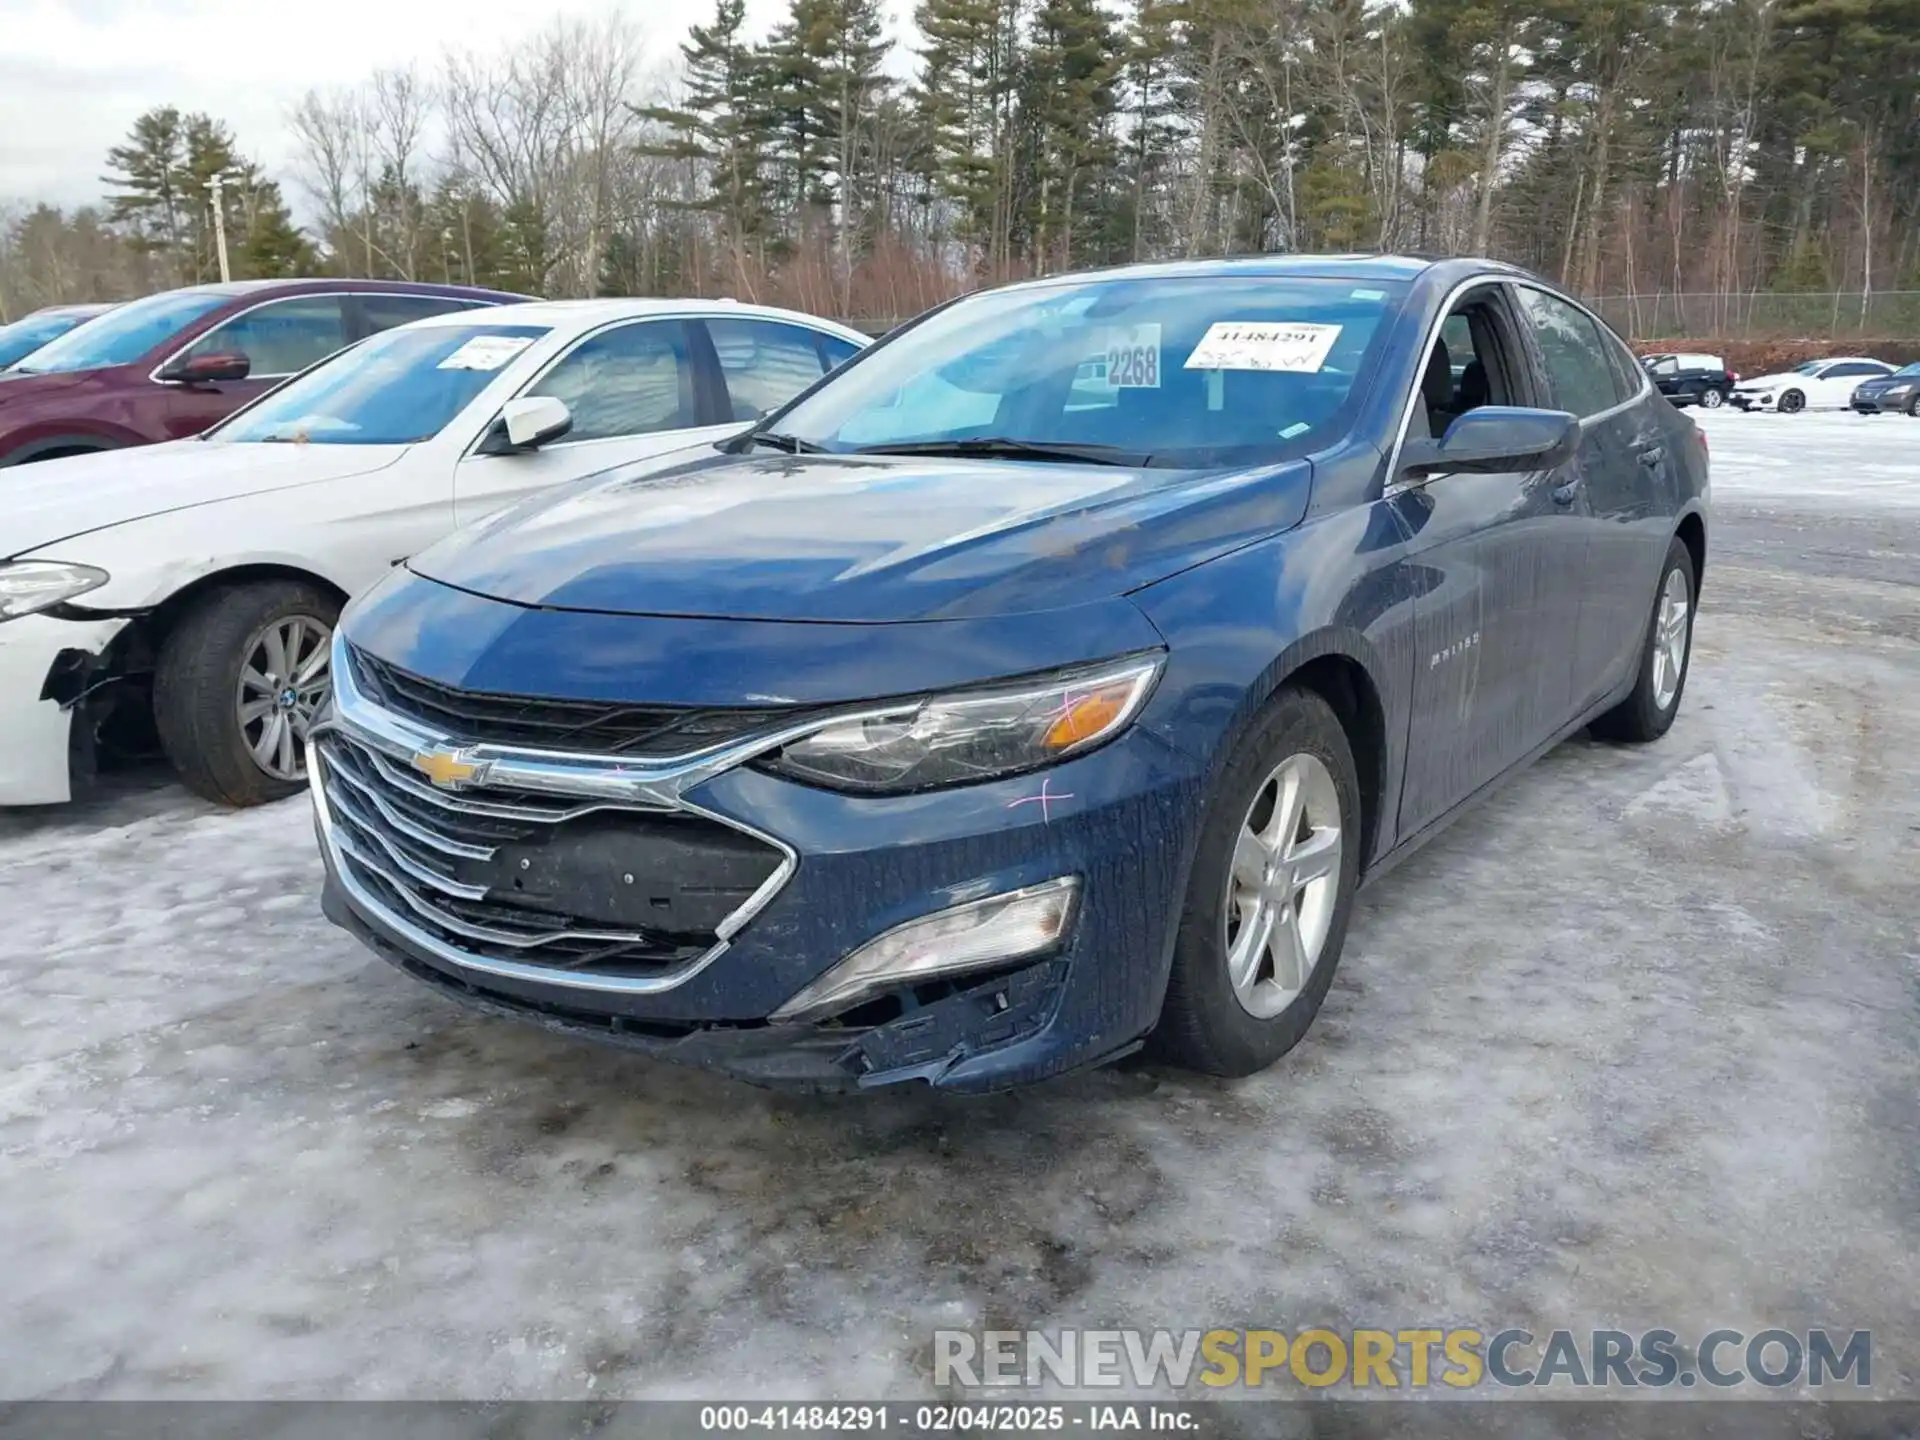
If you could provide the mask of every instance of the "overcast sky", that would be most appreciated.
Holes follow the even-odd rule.
[[[297,5],[288,0],[0,0],[0,203],[42,200],[67,206],[99,199],[106,150],[123,139],[137,115],[161,103],[210,113],[230,124],[242,150],[280,179],[299,213],[307,209],[293,176],[287,113],[307,89],[357,81],[378,68],[418,63],[431,70],[448,47],[479,50],[506,45],[562,15],[623,11],[647,39],[649,60],[662,68],[671,62],[688,25],[711,16],[714,0],[368,0],[333,0]],[[784,7],[781,0],[749,0],[750,20],[768,26]]]

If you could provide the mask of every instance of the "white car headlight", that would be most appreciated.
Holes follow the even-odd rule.
[[[47,560],[21,560],[0,563],[0,622],[18,618],[70,600],[107,583],[110,578],[107,572],[87,565]]]
[[[775,752],[760,763],[777,773],[825,788],[875,794],[897,794],[994,779],[1043,767],[1090,749],[1119,734],[1139,710],[1162,666],[1160,655],[1133,655],[1123,659],[1019,682],[938,696],[880,711],[830,722]]]

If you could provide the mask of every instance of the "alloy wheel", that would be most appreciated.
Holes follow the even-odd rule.
[[[331,627],[315,617],[296,615],[278,618],[259,630],[249,643],[236,694],[237,717],[243,738],[255,766],[273,779],[298,783],[306,778],[304,744],[310,726],[330,694]]]
[[[1678,568],[1668,571],[1661,593],[1654,622],[1653,644],[1652,697],[1657,708],[1663,712],[1674,703],[1684,669],[1690,640],[1691,600],[1687,578]]]
[[[1718,408],[1724,403],[1725,396],[1721,390],[1709,387],[1702,394],[1700,401],[1702,406],[1709,409]]]
[[[1798,390],[1789,390],[1779,398],[1777,409],[1782,413],[1796,413],[1802,409],[1805,403],[1804,396]]]
[[[1235,837],[1223,917],[1223,946],[1230,985],[1242,1009],[1266,1020],[1286,1010],[1306,987],[1323,954],[1339,896],[1343,844],[1338,790],[1329,768],[1315,755],[1300,753],[1283,760],[1260,785]]]

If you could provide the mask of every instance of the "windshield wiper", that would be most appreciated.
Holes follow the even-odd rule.
[[[749,431],[735,439],[730,447],[734,453],[740,453],[753,444],[763,444],[790,454],[808,454],[827,453],[825,447],[793,435],[756,429]]]
[[[858,448],[852,453],[1029,459],[1134,467],[1145,466],[1151,455],[1097,443],[1077,444],[1020,440],[1010,437],[976,437],[877,444]]]

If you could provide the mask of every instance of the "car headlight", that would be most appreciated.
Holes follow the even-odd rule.
[[[1160,671],[1161,655],[1138,655],[1009,684],[941,695],[827,722],[759,762],[788,777],[828,788],[874,794],[897,794],[994,779],[1040,768],[1086,751],[1118,735],[1140,709]]]
[[[0,623],[65,602],[105,584],[110,578],[107,572],[91,566],[47,560],[25,560],[0,563]]]

